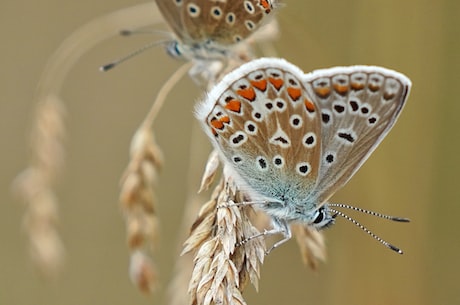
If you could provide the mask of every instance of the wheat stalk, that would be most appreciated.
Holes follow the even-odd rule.
[[[245,242],[248,238],[258,235],[260,231],[252,224],[256,223],[258,227],[266,227],[269,220],[265,214],[261,213],[255,214],[252,205],[239,205],[234,203],[246,202],[251,201],[244,194],[233,187],[234,183],[232,176],[226,176],[224,171],[224,177],[215,188],[210,200],[202,206],[194,223],[191,228],[191,233],[184,245],[182,254],[195,253],[193,264],[193,269],[188,291],[190,299],[188,304],[246,304],[241,294],[249,280],[257,290],[261,267],[266,252],[265,240],[263,236]],[[314,270],[317,269],[319,261],[325,261],[326,257],[325,246],[323,235],[315,229],[294,223],[291,227],[299,245],[303,261]],[[219,161],[217,152],[213,151],[208,158],[200,189],[207,189],[214,179],[218,170]]]
[[[150,293],[155,289],[157,274],[153,263],[152,252],[156,244],[159,221],[156,213],[154,185],[163,160],[161,151],[154,138],[152,126],[168,94],[179,80],[190,69],[190,64],[185,64],[173,74],[160,90],[146,117],[135,133],[131,142],[130,151],[130,160],[121,180],[120,202],[125,217],[127,234],[127,243],[131,253],[130,262],[130,277],[133,283],[143,292]]]
[[[57,276],[64,260],[64,248],[57,229],[58,215],[58,201],[55,194],[55,185],[58,180],[64,164],[64,157],[65,153],[63,142],[65,137],[64,118],[64,105],[59,96],[65,79],[73,67],[83,55],[96,45],[108,38],[117,35],[119,28],[126,24],[140,26],[153,23],[157,20],[162,20],[158,12],[149,13],[153,4],[147,3],[116,11],[97,18],[80,27],[65,40],[50,58],[41,76],[35,97],[37,103],[31,137],[31,160],[29,166],[14,180],[13,189],[26,203],[27,208],[25,214],[24,225],[29,241],[32,258],[41,274],[50,277]]]
[[[252,206],[248,205],[238,207],[232,203],[244,201],[244,195],[235,188],[232,177],[223,177],[215,188],[210,199],[201,208],[196,219],[191,228],[190,234],[184,245],[182,255],[194,252],[193,268],[188,290],[189,298],[189,304],[246,304],[242,295],[244,289],[249,281],[257,288],[260,274],[260,267],[263,262],[265,253],[265,244],[262,238],[255,239],[248,243],[243,242],[249,237],[260,233],[252,224],[254,213]],[[206,189],[214,180],[219,165],[218,154],[214,151],[210,154],[204,173],[200,189]]]
[[[295,236],[300,250],[303,263],[309,266],[313,270],[317,270],[320,261],[325,262],[327,257],[324,236],[322,233],[314,228],[298,224],[292,224],[291,227],[294,236]]]
[[[121,207],[125,217],[127,234],[127,240],[128,246],[131,252],[130,261],[130,277],[134,284],[142,291],[148,293],[154,290],[157,276],[155,269],[149,253],[153,250],[156,238],[158,223],[158,219],[155,212],[155,202],[153,186],[156,180],[157,173],[162,163],[162,154],[155,143],[153,135],[149,130],[143,129],[139,129],[136,133],[131,144],[132,150],[131,159],[123,177],[121,182],[122,186],[120,196]]]
[[[15,179],[13,186],[15,193],[23,199],[27,206],[24,218],[24,227],[28,237],[31,257],[41,274],[50,277],[56,277],[64,261],[64,247],[57,230],[58,214],[58,207],[54,187],[64,164],[63,142],[65,133],[63,120],[64,112],[61,100],[57,96],[51,95],[43,99],[37,106],[33,131],[31,137],[31,144],[32,158],[30,166]]]
[[[257,289],[261,266],[265,253],[265,246],[262,239],[255,239],[249,243],[239,244],[249,236],[254,236],[260,232],[251,224],[250,217],[253,211],[251,206],[238,207],[230,203],[242,201],[242,193],[230,187],[231,179],[222,179],[215,189],[210,200],[203,205],[193,226],[189,237],[185,243],[183,253],[195,252],[194,261],[194,266],[188,292],[190,297],[189,304],[247,304],[242,297],[242,293],[249,280]]]

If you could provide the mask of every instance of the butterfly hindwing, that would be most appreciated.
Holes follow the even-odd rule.
[[[406,77],[399,73],[384,68],[368,66],[354,66],[350,67],[340,67],[316,71],[306,75],[304,81],[308,86],[310,95],[321,108],[321,119],[322,155],[317,187],[319,203],[323,203],[348,181],[384,138],[394,124],[408,96],[411,83]]]

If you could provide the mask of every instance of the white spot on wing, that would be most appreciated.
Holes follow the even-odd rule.
[[[277,130],[272,136],[269,140],[269,144],[270,143],[274,145],[277,145],[283,148],[287,148],[291,146],[291,141],[288,135],[278,126],[278,128]]]

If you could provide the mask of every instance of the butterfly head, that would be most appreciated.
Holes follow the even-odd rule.
[[[174,58],[179,59],[185,60],[206,61],[208,62],[214,60],[223,60],[230,55],[230,50],[222,47],[210,40],[202,43],[190,44],[184,44],[177,40],[173,40],[166,44],[166,50],[167,54]]]
[[[311,226],[319,230],[322,229],[327,228],[331,226],[335,223],[335,219],[337,215],[338,214],[331,214],[331,212],[327,207],[327,205],[323,205],[317,209],[313,212],[313,220],[310,225]]]
[[[314,228],[320,230],[331,226],[334,224],[337,213],[329,208],[327,203],[316,208],[312,208],[315,204],[309,200],[291,199],[284,197],[282,201],[271,199],[266,200],[260,199],[256,200],[264,203],[259,207],[273,218],[277,219],[284,220],[288,223],[300,223]]]

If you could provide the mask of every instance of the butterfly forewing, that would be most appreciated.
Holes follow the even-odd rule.
[[[164,18],[166,22],[169,26],[178,39],[183,40],[184,38],[185,30],[183,27],[181,12],[184,6],[184,0],[156,0],[156,3],[159,10]]]
[[[314,189],[317,178],[321,152],[320,111],[307,95],[305,87],[301,80],[303,73],[296,67],[284,61],[281,66],[278,61],[274,63],[259,61],[256,66],[247,65],[247,72],[239,71],[226,77],[218,89],[213,91],[205,104],[198,110],[198,114],[215,145],[229,164],[242,178],[244,183],[265,197],[290,201],[290,195],[302,198],[308,198]]]
[[[181,42],[189,45],[198,44],[210,43],[222,46],[228,46],[239,42],[245,39],[249,36],[261,26],[272,11],[273,4],[273,0],[222,0],[218,1],[202,0],[156,0],[157,5],[167,22]]]
[[[229,1],[223,2],[222,13],[223,11],[222,18],[219,19],[219,25],[216,26],[208,33],[213,35],[216,43],[223,45],[230,45],[236,43],[245,39],[255,32],[266,20],[271,14],[272,1],[252,0],[247,0],[245,1]],[[211,8],[210,12],[211,18],[215,19],[215,12]]]
[[[316,189],[319,204],[323,203],[348,181],[384,138],[394,124],[407,98],[411,83],[405,76],[393,71],[378,67],[356,66],[355,67],[335,68],[316,71],[306,75],[304,81],[308,86],[308,90],[314,101],[321,109],[322,157]]]

